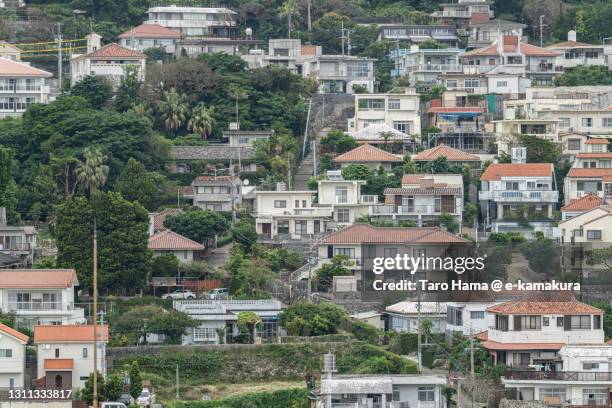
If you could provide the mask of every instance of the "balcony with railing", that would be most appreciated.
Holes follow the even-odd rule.
[[[55,301],[56,302],[42,301],[16,302],[8,301],[5,309],[9,312],[17,314],[29,314],[33,312],[37,313],[44,312],[56,313],[63,312],[70,312],[75,309],[73,303],[67,303]]]
[[[405,71],[408,72],[461,72],[461,65],[457,64],[416,64],[414,65],[406,66]]]
[[[548,190],[544,191],[535,190],[527,191],[505,190],[490,190],[488,191],[484,190],[479,192],[479,200],[492,200],[498,202],[510,202],[514,203],[519,202],[527,202],[540,203],[544,202],[551,203],[557,203],[560,194],[556,191],[552,191]]]
[[[32,245],[30,243],[16,242],[8,242],[4,243],[0,242],[0,252],[3,251],[13,251],[18,252],[22,251],[24,252],[28,252],[32,249]]]
[[[360,198],[360,203],[367,204],[377,204],[378,202],[378,196],[376,195],[361,195]]]
[[[437,216],[445,213],[459,215],[462,211],[460,207],[448,207],[444,206],[440,207],[435,205],[401,205],[397,206],[393,205],[382,205],[380,206],[371,206],[369,211],[370,215],[398,215],[419,216],[426,215]]]
[[[507,371],[504,377],[505,380],[514,380],[557,381],[580,382],[593,382],[612,383],[612,372],[564,371],[550,371],[516,370]]]

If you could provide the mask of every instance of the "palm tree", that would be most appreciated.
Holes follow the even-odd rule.
[[[163,97],[159,104],[159,109],[166,128],[167,130],[175,132],[177,130],[186,122],[189,108],[184,94],[179,94],[174,87],[168,91],[164,92]]]
[[[282,17],[287,17],[288,21],[288,38],[291,38],[291,30],[292,26],[291,22],[293,17],[299,15],[299,8],[298,4],[296,0],[286,0],[282,5],[280,9],[279,16]]]
[[[248,93],[244,90],[233,84],[228,87],[227,93],[230,97],[235,100],[235,106],[236,122],[239,126],[239,101],[248,98]]]
[[[382,132],[379,134],[382,139],[383,139],[384,143],[384,149],[382,150],[389,151],[389,140],[394,137],[394,134],[392,132],[386,131],[384,132]]]
[[[109,171],[109,167],[103,164],[107,157],[96,147],[92,148],[86,148],[84,151],[84,155],[85,161],[79,163],[75,171],[77,176],[78,181],[90,195],[97,191],[101,187],[105,184],[108,178]]]
[[[214,108],[207,108],[203,103],[199,103],[192,111],[191,116],[187,124],[188,129],[199,135],[203,139],[207,138],[211,133],[215,124],[215,120],[213,116]]]

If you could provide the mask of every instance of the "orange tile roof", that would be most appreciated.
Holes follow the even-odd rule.
[[[91,52],[87,54],[80,55],[75,57],[74,60],[85,58],[103,59],[106,58],[133,58],[146,59],[146,54],[119,45],[115,43],[111,43],[103,46],[98,49]]]
[[[149,237],[148,242],[148,248],[152,250],[188,250],[199,251],[204,249],[204,245],[198,243],[192,240],[170,230],[166,229],[167,230],[160,231]]]
[[[541,48],[521,41],[519,45],[517,36],[504,36],[504,41],[503,48],[505,53],[514,53],[519,52],[527,56],[550,56],[552,57],[561,55],[560,53],[545,48]],[[498,44],[495,43],[489,46],[477,49],[465,53],[460,57],[485,56],[499,56]]]
[[[397,228],[377,227],[367,224],[355,224],[333,233],[323,240],[323,244],[348,244],[371,243],[413,243],[426,244],[471,243],[466,240],[436,227],[430,228]]]
[[[0,57],[0,77],[4,76],[25,77],[52,77],[52,73],[31,66],[22,62],[10,60],[10,59]]]
[[[597,138],[590,138],[584,143],[589,145],[594,144],[605,144],[607,145],[609,143],[607,139]]]
[[[576,199],[571,199],[569,203],[560,209],[562,211],[586,211],[597,207],[602,204],[603,200],[595,194],[591,193],[587,193],[587,194],[580,198]]]
[[[558,350],[562,348],[566,343],[501,343],[489,340],[488,340],[483,343],[483,347],[490,350],[499,350],[503,351],[520,350]]]
[[[94,341],[93,329],[93,325],[36,325],[34,328],[34,344],[49,343],[86,343]],[[108,329],[108,325],[98,326],[97,330],[98,341],[108,341],[109,334]]]
[[[358,162],[402,162],[403,159],[393,154],[368,144],[363,144],[354,149],[340,155],[333,159],[333,162],[343,163]]]
[[[612,158],[612,152],[594,152],[592,153],[577,153],[576,157],[582,159],[598,159],[596,158],[608,159]]]
[[[612,176],[612,168],[571,168],[568,173],[566,177],[585,178],[603,178],[607,176]]]
[[[163,210],[158,213],[154,214],[153,221],[154,231],[161,231],[166,229],[164,223],[167,217],[171,216],[175,216],[183,212],[183,209],[179,208],[168,208]]]
[[[483,108],[479,107],[451,107],[433,106],[428,109],[427,113],[454,113],[458,112],[479,113],[483,113]]]
[[[470,19],[470,24],[476,24],[486,22],[490,20],[490,16],[488,12],[475,12],[471,14]]]
[[[5,269],[0,271],[0,288],[14,288],[18,289],[23,288],[67,288],[78,284],[76,273],[74,269]]]
[[[546,47],[545,48],[549,49],[562,48],[560,49],[567,48],[583,48],[581,47],[587,48],[598,47],[592,44],[574,41],[568,40],[569,41],[565,41],[553,44]]]
[[[0,332],[2,332],[15,338],[25,343],[27,343],[29,339],[30,338],[26,335],[8,326],[1,323],[0,324]]]
[[[506,315],[524,314],[529,315],[554,314],[564,315],[577,314],[603,314],[602,310],[578,301],[574,299],[575,300],[555,301],[517,300],[507,302],[487,308],[488,312]]]
[[[317,47],[314,45],[302,45],[301,48],[301,54],[304,55],[316,55],[316,53]]]
[[[156,24],[142,24],[119,35],[118,38],[124,39],[133,38],[181,38],[180,33],[174,31],[166,27]]]
[[[52,371],[57,370],[61,371],[64,370],[72,370],[74,365],[74,361],[70,358],[71,359],[44,359],[44,369]]]
[[[550,163],[494,163],[489,165],[482,175],[480,179],[484,181],[499,180],[503,177],[551,177],[553,172],[553,165]]]
[[[433,148],[425,150],[412,157],[412,161],[432,161],[440,157],[446,157],[448,161],[480,161],[479,157],[448,146],[443,144],[441,144]]]

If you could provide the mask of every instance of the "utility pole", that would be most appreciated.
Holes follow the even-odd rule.
[[[93,230],[93,338],[94,336],[93,358],[93,408],[98,408],[97,382],[97,344],[98,340],[97,335],[97,242],[96,219],[94,215]]]
[[[61,92],[62,86],[62,75],[63,63],[62,58],[63,60],[62,51],[62,40],[61,27],[61,23],[57,23],[57,27],[58,33],[57,33],[58,55],[58,68],[59,88]]]
[[[543,47],[543,27],[547,25],[543,23],[543,22],[545,15],[540,15],[539,17],[539,21],[540,39],[540,47]]]
[[[344,44],[345,37],[344,36],[344,31],[343,20],[341,23],[341,48],[342,50],[341,55],[344,56],[345,49]]]
[[[288,163],[287,161],[288,169],[288,190],[291,190],[291,167],[290,152],[289,154],[288,152],[287,157]]]
[[[421,346],[422,348],[421,339],[421,292],[419,287],[417,285],[417,360],[417,364],[418,372],[421,373],[422,369],[422,357]]]
[[[175,376],[176,382],[176,394],[175,399],[178,400],[179,400],[179,366],[177,363],[176,368],[176,372]]]
[[[102,352],[101,353],[101,371],[103,375],[106,373],[105,356],[106,358],[105,351],[105,343],[106,342],[102,341],[101,348]],[[100,318],[100,327],[104,328],[104,318],[105,314],[106,314],[104,310],[103,310],[99,312]]]
[[[471,390],[471,407],[473,408],[474,406],[475,382],[474,361],[474,349],[473,342],[474,336],[472,332],[472,328],[470,326],[470,365],[471,383],[472,383]]]
[[[316,146],[316,141],[314,140],[312,141],[311,142],[311,146],[313,157],[313,176],[317,177],[317,165]]]
[[[236,221],[235,198],[236,194],[236,190],[234,172],[233,162],[231,158],[230,161],[230,168],[229,168],[231,187],[231,197],[232,217],[232,221],[235,225]]]

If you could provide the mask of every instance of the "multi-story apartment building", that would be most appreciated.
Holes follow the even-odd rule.
[[[522,231],[526,236],[531,237],[534,231],[540,231],[552,237],[552,216],[559,198],[553,164],[549,163],[512,163],[504,164],[494,163],[489,165],[481,177],[481,189],[479,196],[482,212],[484,216],[485,226],[495,232]]]
[[[519,67],[524,69],[526,77],[531,79],[532,84],[552,85],[554,77],[556,74],[555,66],[556,58],[561,54],[555,51],[535,46],[524,42],[519,36],[513,35],[506,35],[489,46],[472,50],[465,53],[460,56],[461,63],[477,73],[486,73],[499,66],[504,66]]]
[[[5,207],[0,207],[0,254],[4,255],[5,259],[0,259],[0,267],[5,267],[28,266],[32,265],[36,258],[37,240],[37,232],[34,226],[19,226],[7,225],[6,212]]]
[[[124,47],[114,43],[101,46],[101,36],[95,33],[92,33],[87,36],[87,52],[84,54],[73,54],[70,59],[71,81],[73,85],[87,76],[93,75],[104,78],[109,81],[112,85],[117,86],[125,76],[127,67],[133,67],[136,71],[137,77],[140,81],[144,80],[145,75],[146,55],[139,51]]]
[[[384,124],[398,131],[408,135],[421,134],[421,124],[419,107],[420,95],[416,93],[415,88],[405,88],[403,92],[380,94],[355,94],[355,117],[348,119],[348,132],[354,132],[359,131],[373,124],[379,125]]]
[[[336,223],[333,218],[333,208],[313,205],[313,197],[314,191],[255,191],[256,200],[255,204],[256,212],[256,230],[261,239],[284,240],[302,240],[320,235],[335,227]]]
[[[50,88],[46,79],[52,77],[51,73],[31,66],[27,63],[12,59],[0,57],[0,118],[11,116],[18,116],[24,113],[32,103],[48,103],[50,100]]]
[[[76,273],[73,269],[6,269],[0,271],[0,310],[5,313],[14,315],[18,326],[31,329],[37,324],[76,324],[85,322],[83,309],[75,307],[74,298],[75,287],[79,285]]]
[[[499,36],[507,36],[512,35],[521,38],[523,37],[523,30],[528,27],[525,24],[509,21],[497,18],[492,20],[486,19],[483,21],[472,21],[469,25],[469,34],[467,48],[472,49],[485,47],[499,40]]]
[[[319,207],[330,207],[332,211],[332,216],[338,226],[344,226],[351,225],[357,221],[360,217],[368,215],[369,208],[379,206],[378,201],[378,196],[374,195],[365,195],[361,193],[361,189],[367,182],[363,180],[345,180],[339,175],[330,176],[332,172],[328,172],[328,178],[323,180],[318,180],[318,193],[317,195]]]
[[[605,341],[602,325],[603,312],[598,308],[576,301],[571,292],[536,292],[524,299],[510,301],[488,308],[486,312],[494,316],[494,326],[486,332],[477,335],[483,342],[483,346],[490,352],[496,364],[501,363],[513,370],[527,369],[531,366],[538,365],[543,367],[554,368],[558,358],[558,352],[563,346],[583,344],[600,345]]]
[[[193,191],[193,204],[199,208],[216,211],[232,211],[233,207],[240,205],[242,201],[242,180],[237,176],[209,176],[205,175],[196,177],[191,184]]]
[[[26,345],[29,339],[28,336],[10,327],[0,323],[0,389],[7,389],[22,388],[26,385],[24,379],[26,352]]]
[[[463,30],[467,30],[471,21],[476,17],[484,17],[484,19],[489,19],[494,17],[494,14],[490,7],[492,2],[488,0],[458,0],[457,2],[441,4],[443,10],[435,11],[431,16],[436,17],[444,23],[450,24],[454,24]]]
[[[455,73],[462,72],[462,68],[459,60],[459,56],[461,52],[458,48],[436,49],[420,49],[418,45],[414,45],[408,50],[397,50],[392,54],[392,58],[395,62],[395,67],[392,71],[392,76],[400,76],[409,75],[410,84],[413,86],[418,85],[430,85],[438,83],[441,75],[449,73]]]
[[[386,171],[390,172],[394,166],[402,165],[404,159],[399,155],[393,154],[387,151],[380,149],[369,144],[363,144],[355,148],[336,157],[332,160],[335,164],[339,165],[343,168],[352,164],[364,164],[374,171],[377,171],[381,168]]]
[[[174,5],[152,7],[147,11],[148,19],[144,24],[156,24],[173,30],[186,37],[229,37],[235,30],[237,13],[229,9],[221,7],[182,7]]]
[[[386,219],[413,220],[419,227],[439,225],[438,218],[443,214],[450,214],[456,217],[460,223],[462,219],[463,203],[463,178],[461,174],[408,174],[403,176],[401,188],[388,188],[384,190],[385,198],[384,205],[370,207],[370,216]]]
[[[421,43],[425,41],[435,41],[446,45],[451,48],[457,48],[459,40],[455,26],[451,25],[428,25],[384,24],[380,26],[378,38],[379,41],[383,40],[400,41],[412,45]]]
[[[605,344],[572,345],[568,344],[562,347],[558,353],[558,360],[545,369],[533,370],[509,370],[502,378],[502,382],[506,388],[511,389],[515,399],[541,401],[558,407],[607,407],[611,401],[610,389],[612,388],[612,346]],[[538,369],[542,366],[538,364]]]
[[[556,64],[556,69],[563,70],[581,65],[600,65],[607,66],[604,53],[604,46],[585,43],[576,41],[576,31],[572,30],[567,33],[567,41],[553,44],[546,47],[546,49],[552,50],[561,54],[557,57]]]
[[[163,48],[167,54],[174,54],[176,51],[176,46],[181,37],[180,33],[158,24],[142,24],[119,35],[119,44],[124,47],[142,52],[150,48]]]

